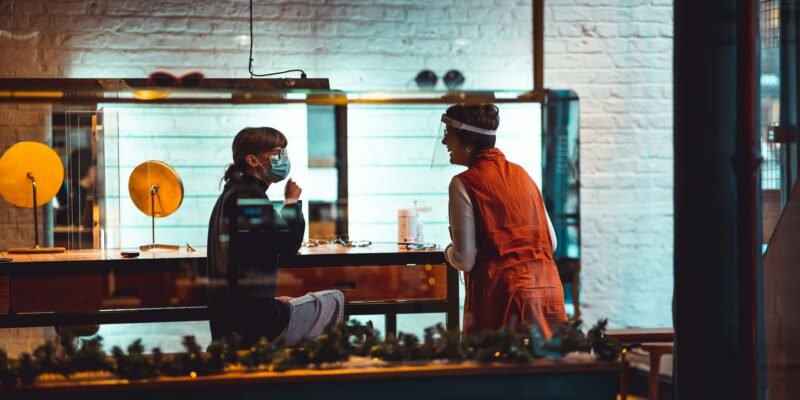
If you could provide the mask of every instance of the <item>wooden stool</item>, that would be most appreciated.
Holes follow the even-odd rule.
[[[650,357],[650,379],[649,384],[650,400],[656,400],[658,396],[659,388],[658,386],[659,382],[660,362],[661,358],[664,354],[672,354],[674,351],[674,342],[655,342],[653,343],[644,343],[640,346],[644,351],[648,352]]]
[[[674,337],[674,330],[670,328],[640,329],[634,328],[632,329],[610,329],[606,331],[606,336],[621,342],[626,350],[638,347],[645,347],[653,344],[658,345],[669,345],[670,349],[668,353],[672,353],[673,343],[668,341],[672,341]],[[628,362],[623,352],[623,369],[620,376],[620,400],[627,400],[630,369]],[[645,350],[650,354],[651,362],[650,391],[652,396],[658,393],[658,371],[660,368],[660,356],[668,352],[663,352],[658,354],[655,367],[656,373],[652,375],[653,367],[652,368],[654,355],[658,350],[651,351]],[[653,383],[653,376],[655,376],[655,385]],[[652,388],[655,386],[655,391]]]

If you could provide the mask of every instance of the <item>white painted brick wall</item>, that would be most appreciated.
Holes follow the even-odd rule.
[[[0,109],[0,155],[18,141],[31,141],[48,142],[51,136],[51,118],[52,110],[50,105],[36,104],[1,104]],[[16,247],[31,247],[34,243],[34,220],[31,209],[20,209],[0,199],[0,250]],[[32,328],[30,329],[0,329],[0,345],[10,354],[15,356],[24,351],[30,351],[33,347],[55,336],[52,328]],[[9,280],[0,278],[0,293],[8,296]],[[5,307],[0,307],[0,313],[8,313],[7,299],[1,299]],[[40,225],[40,242],[44,244],[42,232]],[[39,216],[41,221],[44,215],[40,207]]]
[[[673,186],[672,121],[672,3],[659,0],[561,0],[546,2],[545,80],[547,87],[567,87],[576,90],[581,99],[581,141],[582,305],[585,320],[590,322],[607,316],[614,327],[643,326],[671,326],[673,219],[672,190]]]
[[[528,1],[501,2],[493,9],[487,10],[483,1],[413,0],[373,1],[361,0],[303,1],[254,1],[255,66],[258,73],[301,67],[312,77],[328,77],[337,89],[406,88],[419,70],[430,67],[441,76],[452,67],[466,73],[468,85],[473,88],[517,88],[530,86],[532,62],[531,49],[530,5]],[[124,77],[144,77],[158,67],[179,71],[196,67],[211,77],[247,77],[248,45],[239,43],[239,36],[248,34],[248,0],[159,0],[83,0],[56,2],[41,0],[4,0],[0,9],[0,29],[11,33],[14,40],[4,35],[0,44],[3,53],[13,53],[15,57],[0,57],[0,76],[59,77],[117,76]],[[480,20],[480,25],[469,23]]]
[[[48,340],[56,340],[57,336],[54,329],[51,327],[44,328],[12,328],[0,329],[0,348],[3,348],[10,357],[17,357],[24,352],[30,352],[36,347]]]
[[[5,104],[0,106],[0,155],[14,144],[20,141],[29,141],[48,142],[51,134],[51,105],[33,104]],[[34,243],[34,221],[32,209],[21,210],[3,200],[0,204],[0,250],[16,247],[31,247]],[[43,218],[44,215],[40,208],[39,218]],[[42,232],[40,226],[40,239]]]

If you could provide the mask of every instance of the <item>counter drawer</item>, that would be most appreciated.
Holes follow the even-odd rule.
[[[296,297],[301,296],[311,291],[330,289],[340,289],[344,294],[347,302],[356,301],[426,300],[445,300],[447,295],[446,276],[446,265],[442,264],[404,265],[303,268],[280,269],[278,275],[277,295]]]

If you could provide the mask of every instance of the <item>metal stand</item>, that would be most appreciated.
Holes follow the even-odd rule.
[[[152,185],[150,192],[150,206],[151,226],[152,240],[150,245],[144,245],[140,246],[140,251],[148,251],[153,249],[174,250],[180,250],[180,246],[175,245],[157,244],[155,241],[155,198],[158,193],[158,185]]]
[[[38,213],[37,190],[36,181],[33,173],[29,172],[26,175],[31,182],[32,187],[34,222],[34,234],[35,242],[33,248],[13,248],[6,251],[10,254],[30,254],[53,253],[62,253],[66,251],[63,247],[44,248],[39,246],[39,234]]]

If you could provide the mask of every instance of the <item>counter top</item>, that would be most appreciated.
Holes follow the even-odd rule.
[[[123,249],[93,249],[69,250],[65,253],[45,254],[8,254],[0,251],[0,257],[8,257],[14,261],[0,264],[0,275],[19,275],[73,273],[85,272],[94,273],[110,268],[160,269],[167,265],[176,265],[184,261],[205,264],[206,247],[196,247],[194,251],[189,251],[184,247],[177,251],[165,250],[139,251],[140,255],[135,258],[125,258],[120,254]],[[325,245],[314,247],[302,247],[296,255],[281,257],[280,268],[305,268],[347,266],[441,264],[445,262],[442,249],[428,249],[410,250],[398,248],[397,244],[381,242],[365,247],[347,247],[340,245]],[[132,252],[138,249],[124,249]]]
[[[133,382],[119,379],[80,382],[62,381],[36,384],[29,387],[20,387],[8,392],[18,396],[52,394],[105,393],[110,396],[120,390],[136,390],[141,394],[141,390],[179,390],[189,387],[192,391],[203,390],[215,390],[240,388],[266,385],[277,390],[276,384],[295,384],[305,385],[327,382],[333,383],[377,381],[385,385],[390,379],[410,383],[408,379],[426,379],[452,377],[470,377],[470,379],[482,379],[493,376],[527,376],[531,378],[538,375],[551,376],[555,374],[607,374],[614,383],[621,368],[621,363],[595,360],[587,361],[555,361],[542,359],[527,363],[511,364],[496,363],[492,364],[482,364],[471,362],[460,364],[430,365],[403,365],[373,368],[349,368],[325,370],[300,369],[278,372],[229,373],[222,375],[192,378],[185,377],[156,379]]]

